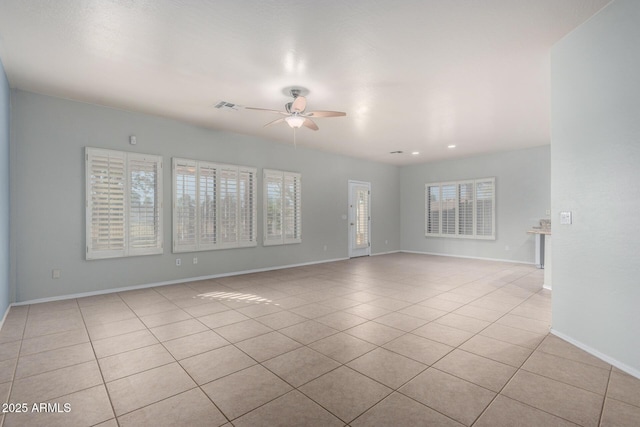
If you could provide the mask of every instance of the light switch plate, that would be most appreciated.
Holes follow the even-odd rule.
[[[563,225],[568,225],[572,224],[572,212],[570,211],[562,211],[564,212],[560,212],[560,224]]]

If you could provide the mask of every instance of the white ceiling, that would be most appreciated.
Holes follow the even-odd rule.
[[[282,110],[289,98],[283,94],[284,87],[301,86],[309,89],[308,109],[347,111],[347,117],[317,119],[320,131],[297,130],[297,144],[391,164],[407,164],[550,144],[550,46],[606,5],[611,0],[331,0],[311,1],[289,0],[189,0],[1,0],[0,5],[0,56],[12,88],[180,119],[211,128],[239,132],[292,145],[293,131],[284,124],[265,128],[261,126],[279,116],[250,110],[222,111],[212,108],[220,99],[242,105]],[[401,149],[405,154],[388,154]]]

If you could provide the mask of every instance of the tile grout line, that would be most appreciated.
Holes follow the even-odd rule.
[[[102,369],[94,347],[93,341],[89,332],[84,315],[78,303],[79,311],[86,331],[89,338],[89,342],[95,359],[96,364],[102,380],[102,384],[108,397],[112,412],[117,425],[120,426],[120,424],[113,402],[112,398],[106,383]],[[102,421],[108,421],[107,419]],[[76,301],[77,304],[77,298]]]
[[[448,314],[456,314],[475,320],[481,321],[485,320],[463,314],[454,313],[459,309],[470,305],[479,300],[486,297],[491,298],[491,296],[499,296],[497,293],[507,286],[511,285],[519,287],[518,285],[513,285],[516,281],[534,273],[531,272],[520,275],[520,270],[517,277],[507,282],[501,282],[501,285],[486,293],[477,296],[473,299],[452,310],[446,310],[446,313],[433,319],[428,321],[423,325],[419,326],[408,331],[386,324],[375,321],[386,314],[370,319],[368,318],[361,318],[365,321],[360,324],[364,324],[371,322],[400,331],[401,335],[380,345],[373,343],[374,348],[344,363],[337,360],[332,357],[319,352],[310,346],[314,343],[326,338],[334,336],[338,334],[344,333],[350,336],[354,336],[345,331],[360,325],[358,325],[342,330],[338,328],[335,333],[306,344],[301,343],[295,339],[302,347],[289,351],[294,351],[300,348],[306,348],[309,350],[317,352],[323,356],[335,361],[339,364],[338,366],[303,384],[298,387],[294,387],[289,391],[266,402],[257,407],[250,410],[233,419],[237,419],[257,409],[270,403],[274,400],[279,398],[294,390],[296,390],[316,404],[335,416],[333,413],[316,401],[303,393],[298,389],[309,383],[343,366],[347,368],[352,369],[360,375],[385,386],[392,390],[391,392],[359,414],[354,420],[358,418],[387,398],[395,393],[400,393],[398,390],[424,372],[433,367],[433,369],[439,369],[432,366],[456,350],[466,351],[459,348],[474,337],[480,335],[481,332],[490,327],[496,324],[514,329],[529,332],[533,332],[529,330],[509,325],[499,324],[498,322],[506,316],[511,315],[514,310],[527,302],[537,298],[539,295],[543,297],[541,291],[531,293],[526,287],[520,287],[523,291],[530,293],[527,297],[516,305],[512,307],[498,318],[492,321],[486,326],[477,332],[473,332],[471,337],[463,341],[456,346],[451,346],[451,349],[435,361],[428,365],[413,358],[394,351],[395,350],[387,349],[383,346],[394,341],[410,334],[413,336],[440,343],[439,341],[434,340],[414,334],[415,330],[432,323],[440,324],[436,322],[439,318],[447,315]],[[390,387],[367,375],[347,366],[347,364],[358,358],[362,357],[378,349],[383,349],[398,355],[425,365],[424,369],[423,369],[398,387]],[[351,293],[366,292],[373,286],[377,289],[379,286],[381,292],[385,289],[382,282],[379,284],[370,285],[366,283],[366,279],[363,280],[361,285],[355,286],[351,286],[346,282],[334,280],[330,278],[328,280],[335,283],[335,286],[323,287],[319,290],[315,290],[311,287],[307,287],[302,291],[300,293],[300,289],[296,289],[294,294],[289,294],[285,291],[281,291],[282,286],[274,286],[287,283],[288,282],[294,282],[309,280],[316,280],[317,276],[320,273],[316,268],[315,273],[308,273],[305,277],[285,276],[281,277],[269,276],[274,282],[269,282],[270,285],[275,285],[272,287],[265,285],[265,286],[275,290],[277,292],[282,292],[287,295],[281,298],[287,298],[296,295],[300,295],[311,292],[321,292],[328,289],[335,289],[335,294],[331,298],[320,301],[309,301],[298,308],[307,305],[316,304],[329,307],[334,311],[326,316],[337,313],[348,313],[357,317],[360,318],[359,315],[347,312],[346,310],[361,305],[368,304],[364,302],[353,300],[356,304],[352,306],[341,308],[337,308],[324,302],[335,299],[351,299],[344,295],[350,295]],[[412,303],[403,298],[397,300],[409,303],[410,305],[408,306],[389,311],[387,314],[402,314],[416,319],[425,320],[419,317],[408,314],[400,313],[400,311],[412,306],[416,306],[420,303],[444,294],[449,293],[457,294],[456,290],[460,290],[460,288],[466,287],[475,282],[479,282],[490,277],[495,277],[498,273],[497,271],[491,272],[487,269],[487,273],[475,279],[467,281],[456,286],[439,292],[427,298],[421,300],[417,303]],[[283,379],[263,365],[267,361],[285,354],[289,352],[287,352],[274,356],[269,359],[259,362],[239,347],[237,345],[245,341],[265,335],[262,333],[258,334],[258,335],[241,340],[243,341],[230,342],[226,345],[231,345],[237,350],[245,354],[255,362],[256,364],[225,375],[201,386],[191,376],[183,367],[182,370],[193,380],[196,385],[196,387],[190,389],[177,394],[180,394],[198,387],[203,393],[202,386],[250,368],[254,366],[261,366],[266,369],[287,384],[291,385]],[[496,395],[480,414],[473,423],[475,423],[485,414],[488,409],[494,402],[498,395],[502,395],[503,390],[513,381],[513,379],[519,372],[524,371],[529,372],[523,367],[532,356],[538,351],[544,351],[540,349],[543,343],[545,338],[549,336],[548,332],[526,358],[516,369],[513,375],[507,381]],[[249,319],[258,322],[268,327],[270,331],[264,334],[274,332],[283,333],[279,330],[295,325],[309,321],[313,321],[326,326],[331,327],[317,320],[317,317],[313,318],[306,318],[292,325],[289,325],[279,329],[275,329],[259,320],[260,317],[268,316],[269,314],[255,317],[251,315],[246,316]],[[387,278],[385,281],[398,284],[400,289],[399,292],[404,295],[405,293],[410,296],[411,292],[420,290],[420,285],[412,285]],[[241,293],[243,289],[247,289],[251,288],[251,292],[256,292],[254,287],[260,285],[260,280],[256,279],[255,281],[246,282],[240,281],[235,284],[236,288],[229,288]],[[133,312],[136,319],[141,322],[145,330],[155,337],[155,336],[148,326],[142,320],[136,311],[132,309],[128,302],[123,300],[123,303]],[[331,274],[329,277],[338,277],[341,275],[347,274],[350,270],[346,268],[336,268],[331,270]],[[168,351],[173,361],[167,363],[176,363],[182,367],[180,363],[172,353],[168,349],[165,345],[167,341],[163,341],[157,340],[164,350]],[[612,369],[610,366],[609,379],[603,400],[603,405],[600,412],[600,419],[602,419],[604,403],[606,401],[612,374]],[[393,293],[386,292],[384,295],[372,294],[378,297],[374,300],[393,299],[397,299]],[[171,304],[175,305],[174,299],[171,299],[163,293],[158,291],[158,289],[152,288],[153,291],[162,297]],[[22,338],[20,343],[19,356],[24,340],[24,336],[28,322],[28,317],[26,315],[22,333]],[[544,352],[546,354],[552,354],[553,356],[560,357],[573,363],[592,366],[576,360],[566,358],[566,357]],[[245,307],[238,308],[239,306],[222,304],[227,307],[227,311],[240,312],[239,310]],[[129,413],[159,402],[175,397],[177,395],[174,395],[146,405],[129,412]],[[213,329],[202,323],[199,318],[194,316],[187,312],[190,316],[190,318],[196,320],[207,328],[206,330],[212,331],[216,333]],[[220,410],[212,399],[212,398],[207,395],[208,399],[222,414],[226,420],[230,422],[229,418]],[[95,352],[94,342],[89,335],[89,340],[91,343],[94,357],[96,362],[99,360]],[[514,288],[514,294],[510,294],[505,291],[504,295],[508,297],[521,298]],[[106,389],[106,385],[100,364],[98,362],[98,367],[100,371],[103,385],[104,385]],[[441,413],[423,403],[409,397],[412,400],[436,412]],[[520,402],[527,406],[546,413],[550,413],[526,403]],[[15,374],[17,370],[18,362],[16,362],[16,366],[14,369],[14,374],[11,386],[13,388],[15,380]],[[113,413],[116,418],[116,422],[118,422],[110,395],[108,394]],[[539,304],[537,303],[533,305],[536,307],[531,307],[532,310],[537,310],[539,305],[545,302],[541,299]],[[491,338],[518,347],[522,346],[495,338]],[[87,330],[86,320],[82,314],[82,310],[80,307],[80,310],[85,328]],[[405,280],[409,280],[411,277],[420,275],[416,273],[415,275],[407,274]],[[471,333],[471,332],[453,326],[443,325],[452,328]],[[493,359],[487,358],[484,356],[471,353],[477,356],[493,361]],[[339,291],[338,287],[343,289],[345,291],[348,289],[354,292],[348,292]],[[375,274],[371,272],[369,279],[374,279]],[[108,356],[125,353],[133,350],[128,350]],[[283,309],[282,312],[295,313],[287,309]],[[510,270],[506,267],[503,267],[500,272]],[[177,309],[185,311],[181,306],[176,305]],[[238,321],[225,326],[231,326],[240,322]],[[177,322],[171,322],[164,325],[158,325],[158,327],[175,323]],[[471,273],[474,269],[470,267],[467,272]],[[214,281],[215,285],[226,286]],[[181,336],[171,339],[179,339],[185,337]],[[533,374],[545,377],[545,376],[534,372]],[[197,356],[198,354],[207,353],[205,351],[192,356]],[[390,283],[389,288],[390,289],[394,288]],[[519,316],[528,319],[530,318],[526,316]],[[462,297],[468,294],[461,293]],[[487,310],[492,310],[482,307],[478,307]],[[201,292],[196,289],[191,288],[197,292]],[[570,384],[569,385],[574,387],[581,388]],[[2,425],[6,419],[4,416]],[[119,334],[118,336],[127,335],[125,334]],[[495,361],[499,364],[504,362]],[[142,349],[148,347],[143,345]],[[185,336],[194,335],[192,333]],[[461,274],[459,275],[462,277],[465,275]],[[28,315],[30,312],[28,309],[27,311]],[[282,334],[290,339],[292,338]],[[104,339],[112,338],[110,336]],[[70,347],[68,346],[64,346],[63,348]],[[133,331],[130,333],[134,333],[137,331]],[[458,378],[456,375],[450,374]],[[327,275],[327,272],[322,273]],[[323,277],[323,282],[326,281]],[[79,304],[76,299],[76,304]],[[558,417],[557,415],[551,414],[552,415]],[[162,310],[159,314],[164,312]],[[442,345],[449,345],[445,343]],[[121,300],[123,299],[118,295]],[[473,382],[470,383],[477,385]],[[518,316],[516,313],[514,316]],[[359,337],[354,338],[361,339]],[[563,382],[560,383],[568,384]],[[401,395],[406,397],[404,394]],[[297,285],[289,285],[293,286]],[[539,319],[531,319],[535,320]]]
[[[483,411],[479,414],[471,425],[475,424],[489,408],[494,402],[498,396],[503,396],[509,398],[508,396],[504,396],[502,393],[506,387],[510,384],[513,379],[518,373],[533,354],[542,343],[542,340],[526,359],[522,363],[510,377],[496,394],[489,404],[485,407]],[[526,405],[535,409],[540,410],[544,412],[548,412],[528,404]],[[518,401],[520,400],[512,399],[521,403],[525,403]]]
[[[11,400],[11,397],[13,393],[13,388],[15,383],[18,366],[20,359],[20,353],[22,349],[22,344],[24,340],[24,334],[25,334],[28,321],[28,318],[31,307],[30,308],[30,304],[27,309],[27,313],[25,315],[23,328],[20,341],[20,347],[18,351],[18,354],[16,358],[16,364],[13,371],[9,393],[7,397],[8,404]],[[9,414],[3,414],[2,423],[0,423],[0,427],[3,427]],[[6,318],[5,323],[6,325]]]
[[[399,387],[393,388],[379,381],[374,378],[372,378],[366,374],[347,366],[347,364],[339,362],[341,365],[329,371],[324,373],[318,377],[314,378],[303,384],[296,389],[300,392],[322,407],[330,413],[336,416],[338,415],[334,414],[315,400],[309,396],[305,394],[302,390],[298,390],[301,387],[329,373],[338,369],[343,366],[349,369],[353,370],[357,373],[366,377],[378,383],[387,388],[393,390],[380,400],[371,406],[366,409],[353,420],[347,423],[352,422],[361,416],[373,407],[379,403],[383,400],[387,398],[395,392],[400,393],[404,396],[408,397],[415,401],[415,399],[405,395],[399,391],[399,389],[418,376],[422,373],[431,368],[432,368],[435,363],[445,357],[458,347],[453,347],[451,351],[448,352],[433,363],[431,365],[427,365],[417,361],[416,362],[420,363],[427,366],[411,378],[400,385]],[[395,354],[397,354],[401,356],[406,357],[406,356],[396,353],[391,350],[385,349],[382,345],[378,345],[374,343],[370,343],[376,346],[374,349],[370,350],[359,356],[353,359],[352,361],[363,356],[372,352],[378,349],[383,349],[389,351],[391,351]],[[406,331],[395,328],[391,326],[378,323],[378,324],[393,328],[403,332],[403,335],[395,338],[385,343],[386,344],[404,336],[410,333],[410,331]],[[415,402],[439,413],[440,412],[435,409],[428,406],[421,402]],[[345,331],[354,328],[359,325],[347,329],[343,331],[339,331],[338,333],[348,333]],[[393,311],[387,314],[395,313],[399,313],[398,312],[406,307]],[[418,327],[413,329],[414,330],[424,326],[424,325]],[[444,416],[451,419],[451,418],[446,415],[441,413]],[[319,341],[324,338],[314,341],[315,342]],[[376,323],[373,319],[368,321],[373,321]],[[313,343],[310,343],[306,345],[308,348],[308,345]],[[313,351],[314,349],[309,348]],[[411,360],[415,360],[410,358],[409,358]],[[275,372],[273,373],[277,376]],[[452,311],[447,312],[451,313]],[[478,334],[476,333],[474,336]],[[287,383],[290,385],[292,384]],[[284,380],[284,378],[281,379]],[[480,298],[483,296],[479,297]],[[417,304],[412,304],[415,305]],[[341,311],[343,310],[338,310]],[[431,322],[426,322],[429,323]],[[294,351],[296,350],[291,350]],[[287,353],[282,353],[285,354]],[[438,368],[433,368],[436,369]],[[471,383],[474,384],[476,383]]]
[[[511,312],[511,311],[525,302],[537,293],[532,293],[531,295],[510,310],[505,313],[501,316],[479,331],[472,334],[473,335],[456,346],[451,350],[434,362],[410,380],[404,383],[403,386],[425,371],[432,368],[459,379],[483,388],[495,394],[495,391],[488,389],[485,387],[476,383],[447,372],[442,371],[434,366],[437,363],[456,350],[466,351],[460,348],[465,343],[481,333],[485,329],[494,324],[499,320]],[[438,319],[452,313],[461,308],[469,305],[473,302],[485,297],[490,294],[512,283],[517,279],[512,280],[514,281],[507,282],[500,287],[486,294],[478,296],[478,297],[466,303],[455,309],[448,311],[449,312],[427,323],[428,324],[434,322]],[[516,368],[515,372],[512,375],[505,383],[501,389],[493,398],[480,414],[477,416],[472,425],[476,422],[489,407],[514,376],[516,375],[520,368]],[[433,408],[421,402],[417,401],[410,396],[408,396],[398,390],[402,387],[402,386],[395,391],[437,412],[441,413]],[[462,284],[448,291],[446,291],[437,295],[438,296],[471,283],[473,283],[473,281]],[[460,316],[468,317],[475,320],[483,320],[463,315],[462,315]],[[533,351],[521,365],[522,366],[533,353]],[[480,355],[475,355],[486,359],[493,360]],[[459,329],[453,326],[448,326],[455,329]],[[420,327],[413,329],[413,331],[420,328]],[[472,332],[460,329],[466,332]],[[541,340],[538,346],[543,342]],[[495,361],[493,362],[502,363]],[[525,275],[520,277],[525,277]],[[516,344],[508,343],[514,345]],[[446,414],[441,414],[446,416]],[[413,332],[411,331],[407,333]]]
[[[145,326],[146,330],[154,336],[165,351],[166,351],[174,361],[160,366],[166,366],[175,362],[185,374],[192,380],[195,385],[193,388],[186,390],[180,392],[164,398],[154,402],[149,403],[138,408],[136,408],[126,413],[120,415],[116,415],[116,420],[120,426],[119,417],[132,413],[141,409],[152,405],[172,398],[189,391],[195,389],[199,389],[214,406],[227,421],[230,422],[227,416],[221,410],[204,391],[198,383],[192,376],[166,347],[164,344],[165,341],[160,340],[151,330],[130,305],[123,299],[124,303],[133,311],[139,321]],[[164,295],[153,288],[150,288],[160,295],[172,304],[176,305]],[[208,330],[212,329],[205,325],[196,318],[187,313],[194,319],[205,326]],[[142,371],[140,372],[145,372],[156,368],[150,368],[152,369]],[[130,375],[135,375],[141,373],[139,372],[135,373]],[[189,335],[195,335],[195,333]],[[183,337],[177,337],[178,339]],[[181,309],[180,307],[176,306]],[[115,415],[115,409],[114,412]]]
[[[613,370],[613,366],[610,366],[609,374],[603,398],[603,400],[598,421],[598,426],[602,426],[602,420],[604,413],[605,405],[608,397],[608,393],[609,387],[611,381]]]
[[[495,393],[493,390],[490,390],[485,387],[450,373],[442,371],[434,366],[437,363],[456,350],[464,351],[460,347],[465,343],[474,337],[478,335],[481,331],[485,329],[486,327],[481,330],[475,333],[469,338],[465,340],[456,346],[449,346],[453,348],[431,364],[426,368],[404,383],[394,391],[401,394],[406,397],[434,411],[439,413],[444,416],[456,422],[460,422],[430,406],[422,402],[418,401],[412,397],[405,394],[400,391],[400,389],[418,376],[425,372],[429,369],[434,369],[459,379],[470,383],[483,388],[491,392]],[[484,297],[487,294],[480,296],[457,308],[449,311],[445,314],[427,323],[428,324],[434,322],[439,318],[447,315],[452,313],[460,308],[470,304],[472,302]],[[476,418],[475,422],[487,409],[499,394],[497,392],[492,400],[485,408]],[[407,334],[410,334],[414,331],[423,326],[419,326],[421,327],[416,328],[411,331],[407,332]],[[466,283],[451,289],[456,289],[467,284]],[[437,295],[438,296],[451,291],[446,291]],[[493,360],[483,357],[485,356],[476,355],[476,356],[486,358],[484,359]],[[518,368],[514,373],[511,378],[518,372]],[[505,317],[503,316],[510,312],[508,312],[499,318]],[[512,282],[507,282],[504,286]],[[486,326],[488,327],[496,321]],[[459,329],[451,326],[449,326],[455,329]],[[468,330],[464,332],[469,332]],[[500,361],[496,363],[501,363]],[[412,334],[416,336],[418,335]],[[473,282],[468,282],[471,283]],[[477,319],[480,320],[482,319]],[[448,325],[443,325],[446,326]]]

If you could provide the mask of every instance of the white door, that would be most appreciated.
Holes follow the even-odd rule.
[[[370,183],[354,181],[349,181],[349,257],[353,257],[366,256],[370,255],[371,218],[370,213]]]

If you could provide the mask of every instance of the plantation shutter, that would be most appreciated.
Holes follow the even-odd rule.
[[[264,176],[264,245],[281,245],[301,242],[302,225],[301,216],[302,212],[301,199],[301,175],[297,173],[264,169]]]
[[[264,195],[264,211],[263,215],[264,219],[264,245],[283,244],[284,240],[283,229],[283,189],[284,185],[283,178],[283,173],[279,171],[264,170]]]
[[[174,252],[213,250],[243,246],[257,246],[256,232],[257,226],[255,199],[256,195],[256,168],[219,164],[201,161],[180,159],[174,158]],[[182,238],[180,225],[184,218],[188,219],[188,223],[194,225],[188,229],[193,231],[193,238],[188,241]],[[180,201],[185,191],[193,202],[188,209],[188,217],[182,211],[184,203]],[[181,222],[175,222],[179,217]]]
[[[236,246],[238,241],[238,229],[237,225],[238,219],[238,172],[237,168],[228,168],[224,167],[219,170],[220,182],[219,194],[220,214],[220,241],[223,246]]]
[[[476,238],[495,239],[495,178],[487,178],[489,179],[475,180],[476,194]]]
[[[441,195],[442,199],[441,204],[441,219],[442,223],[441,232],[442,235],[456,235],[457,198],[457,185],[454,183],[441,184]]]
[[[86,179],[86,259],[95,259],[154,254],[162,253],[162,157],[156,156],[87,147],[85,157]]]
[[[284,186],[285,190],[284,195],[284,226],[285,230],[284,237],[284,243],[301,243],[301,174],[284,172]]]
[[[173,240],[174,250],[195,250],[197,245],[197,193],[196,170],[196,162],[188,160],[173,158],[174,188],[173,235]]]
[[[473,223],[474,219],[474,184],[473,180],[468,182],[464,182],[458,183],[458,235],[465,236],[474,236],[474,227]]]
[[[202,162],[198,164],[198,184],[199,188],[198,197],[198,250],[214,249],[218,243],[217,238],[217,200],[216,196],[217,192],[217,169],[215,165]]]
[[[86,221],[87,259],[95,259],[125,256],[126,241],[125,196],[126,175],[125,164],[125,153],[116,151],[86,148],[86,201]]]
[[[256,187],[256,169],[240,168],[239,173],[239,213],[239,246],[252,246],[256,245],[257,221],[257,209],[255,201]]]
[[[162,175],[160,170],[161,166],[161,158],[157,156],[152,156],[140,154],[128,153],[129,189],[129,210],[128,214],[129,220],[128,226],[129,230],[129,255],[142,255],[162,253],[161,214],[161,194],[158,190],[161,186]]]
[[[440,189],[440,184],[425,184],[425,235],[437,236],[440,235],[441,202]]]
[[[495,239],[495,177],[472,180],[441,183],[431,183],[425,184],[425,237],[431,237],[437,236],[444,237],[475,238],[480,239]]]
[[[370,243],[369,231],[370,211],[370,195],[369,186],[362,185],[354,185],[355,198],[353,207],[355,210],[355,226],[355,238],[353,244],[353,248],[361,249],[369,247]]]

